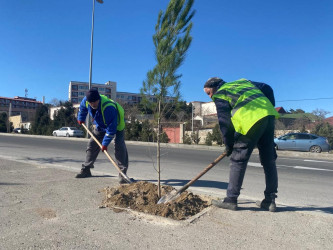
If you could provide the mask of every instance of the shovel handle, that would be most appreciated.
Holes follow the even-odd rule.
[[[124,178],[128,183],[132,183],[132,182],[127,175],[124,174],[121,170],[117,164],[112,158],[106,150],[103,151],[108,158],[115,167],[117,170]],[[82,123],[82,125],[86,130],[89,134],[91,136],[101,149],[102,149],[102,145],[101,144],[96,138],[90,130],[88,129],[84,123]]]
[[[177,192],[177,194],[181,193],[187,189],[190,186],[197,180],[212,168],[221,160],[228,154],[225,152],[223,153],[211,163],[201,172],[194,178],[185,185],[180,189]]]

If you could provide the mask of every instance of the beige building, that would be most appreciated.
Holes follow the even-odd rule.
[[[89,88],[89,83],[85,82],[70,81],[69,86],[69,101],[73,103],[74,104],[79,104],[85,96]],[[116,87],[117,83],[115,82],[109,81],[104,84],[100,84],[92,83],[92,88],[97,89],[99,93],[108,97],[114,100],[116,99]]]
[[[8,114],[6,115],[12,116],[21,115],[21,122],[26,122],[31,121],[34,119],[37,108],[39,108],[43,103],[31,98],[15,96],[14,98],[0,97],[0,113],[4,112]]]

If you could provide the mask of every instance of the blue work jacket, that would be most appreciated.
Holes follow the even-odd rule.
[[[86,105],[86,97],[84,97],[80,104],[80,106],[78,114],[78,120],[81,121],[85,121],[87,116],[88,112],[92,118],[97,130],[102,132],[106,132],[102,142],[102,145],[107,147],[111,142],[113,138],[117,131],[117,117],[118,113],[116,108],[112,106],[109,106],[104,109],[104,113],[105,123],[104,122],[102,113],[101,108],[101,98],[98,107],[95,111],[89,104],[87,108]]]

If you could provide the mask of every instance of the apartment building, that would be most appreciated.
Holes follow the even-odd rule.
[[[77,104],[80,103],[85,96],[89,88],[89,83],[86,82],[70,81],[69,86],[69,101],[73,103],[73,104]],[[109,81],[104,84],[100,84],[94,83],[91,84],[93,89],[98,89],[99,93],[104,95],[114,100],[116,99],[116,87],[117,83],[115,82]]]
[[[32,98],[22,97],[17,96],[13,98],[4,97],[0,97],[0,113],[4,112],[10,115],[11,116],[21,115],[22,122],[32,121],[34,119],[37,108],[39,108],[43,103]]]

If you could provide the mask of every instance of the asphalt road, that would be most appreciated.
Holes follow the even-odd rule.
[[[306,156],[296,157],[291,154],[288,156],[280,156],[277,162],[279,178],[279,190],[277,202],[282,206],[301,211],[311,211],[333,213],[333,158],[315,158]],[[0,158],[40,165],[46,167],[64,169],[72,171],[74,176],[80,169],[85,156],[86,139],[76,139],[45,137],[38,137],[19,135],[10,135],[0,134]],[[161,151],[162,157],[161,161],[162,171],[161,177],[164,183],[178,187],[182,186],[199,173],[223,151],[216,150],[177,148],[166,146]],[[129,177],[142,180],[156,181],[157,174],[154,168],[156,164],[156,148],[153,146],[128,142],[127,144],[130,158],[130,167],[128,173]],[[190,188],[193,192],[197,192],[216,197],[224,197],[228,181],[229,165],[229,159],[223,159],[220,163],[207,173]],[[259,162],[258,156],[255,152],[250,160],[241,193],[240,199],[262,199],[264,187],[264,174]],[[116,170],[105,156],[101,154],[95,165],[93,176],[117,176]],[[108,151],[113,156],[112,144]]]

